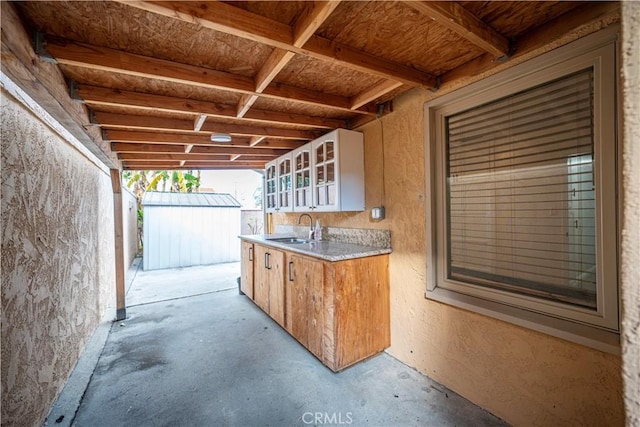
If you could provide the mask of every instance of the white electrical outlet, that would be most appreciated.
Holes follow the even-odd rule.
[[[378,207],[373,207],[371,211],[371,218],[374,220],[381,220],[385,218],[385,208],[382,206]]]

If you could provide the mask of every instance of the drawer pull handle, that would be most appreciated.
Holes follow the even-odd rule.
[[[294,281],[292,276],[293,262],[294,261],[290,261],[289,264],[289,281],[292,282]]]

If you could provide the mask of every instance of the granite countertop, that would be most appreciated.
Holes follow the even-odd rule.
[[[308,243],[300,243],[294,244],[278,242],[269,239],[280,238],[297,238],[291,234],[277,234],[267,235],[264,234],[260,235],[244,235],[238,236],[243,240],[261,244],[317,258],[328,261],[339,261],[392,253],[392,248],[382,248],[357,244],[336,242],[337,241],[311,241]]]

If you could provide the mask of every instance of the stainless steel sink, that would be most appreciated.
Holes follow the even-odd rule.
[[[266,239],[266,240],[274,242],[289,244],[299,244],[312,243],[312,240],[296,238],[288,237],[284,238],[274,238]]]

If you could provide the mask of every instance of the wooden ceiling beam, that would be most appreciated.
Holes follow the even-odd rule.
[[[292,45],[297,48],[301,47],[314,35],[317,30],[326,20],[340,4],[340,0],[332,0],[330,1],[321,1],[307,2],[304,8],[294,24],[292,32],[293,36]]]
[[[273,157],[266,156],[244,155],[236,154],[238,155],[234,155],[230,156],[230,160],[233,161],[239,160],[244,161],[269,161],[274,159],[278,156],[271,156]]]
[[[109,48],[82,43],[58,37],[47,35],[45,49],[58,62],[63,64],[110,72],[117,72],[135,76],[158,79],[176,83],[181,83],[200,87],[227,90],[243,93],[253,93],[253,79],[248,77],[219,71],[213,69],[185,64],[157,58],[134,54]]]
[[[263,156],[267,157],[274,156],[276,157],[288,153],[290,150],[249,147],[224,147],[202,146],[195,146],[191,153],[194,154],[221,154],[236,155],[234,154],[247,155]]]
[[[187,22],[194,23],[200,26],[258,42],[299,54],[334,63],[369,74],[384,78],[400,81],[407,85],[433,88],[436,84],[435,78],[429,74],[403,64],[394,62],[318,36],[312,35],[302,47],[295,47],[294,42],[294,28],[270,19],[222,2],[173,2],[116,0],[143,10]]]
[[[138,162],[126,163],[123,164],[123,170],[156,170],[160,169],[165,170],[255,170],[264,169],[264,164],[260,164],[237,162],[228,162],[225,164],[186,162],[149,163],[142,163]]]
[[[174,153],[119,153],[118,158],[125,161],[147,161],[152,162],[172,160],[181,161],[193,160],[200,161],[229,161],[229,155],[223,154],[214,155],[210,154],[196,154]]]
[[[251,138],[249,145],[251,146],[255,146],[257,145],[265,139],[265,137],[263,137],[255,136]]]
[[[235,147],[249,147],[248,141],[242,139],[238,140],[233,140],[229,143],[214,143],[210,141],[210,138],[205,135],[192,134],[190,135],[184,134],[138,131],[118,130],[106,130],[103,137],[110,142],[145,143],[168,145],[180,145],[185,147],[184,152],[191,145],[232,146]]]
[[[296,21],[293,30],[293,46],[301,48],[338,5],[339,1],[307,2],[303,11]],[[256,93],[262,93],[267,86],[271,83],[280,72],[290,61],[295,55],[292,51],[275,48],[267,60],[255,76]],[[244,95],[238,104],[237,111],[237,117],[243,117],[255,102],[258,98],[258,95]]]
[[[210,88],[251,95],[256,94],[254,79],[247,77],[206,68],[155,58],[73,41],[52,36],[46,36],[46,50],[58,63],[92,69],[166,81],[205,88]],[[308,89],[279,84],[274,85],[264,92],[264,96],[275,99],[302,103],[311,105],[364,114],[375,114],[372,110],[365,107],[355,110],[350,109],[348,98],[341,96],[323,93]]]
[[[277,75],[295,55],[291,52],[276,48],[273,51],[256,75],[255,80],[256,87],[255,88],[256,93],[262,93],[266,87],[270,84]],[[259,96],[255,94],[243,95],[237,106],[237,117],[240,118],[246,114],[258,98]]]
[[[142,143],[132,143],[112,142],[111,147],[112,151],[119,153],[185,153],[185,145],[154,144]]]
[[[181,162],[123,162],[123,169],[134,170],[162,170],[181,169],[183,168]]]
[[[247,155],[259,157],[264,157],[268,159],[282,155],[290,151],[285,149],[270,149],[232,146],[227,147],[215,146],[197,146],[189,153],[185,153],[185,146],[181,145],[171,145],[144,143],[125,143],[115,142],[111,144],[112,150],[118,153],[129,153],[148,154],[152,153],[159,154],[174,154],[189,155],[193,154],[224,155],[228,156],[233,155]]]
[[[106,140],[114,142],[123,142],[142,143],[163,144],[180,145],[185,146],[188,150],[190,145],[197,146],[251,147],[250,140],[239,138],[235,138],[229,143],[212,143],[207,135],[150,132],[138,131],[116,130],[107,130],[104,136]],[[255,146],[256,149],[274,149],[291,150],[300,146],[308,141],[301,141],[273,139],[269,139]],[[192,146],[190,150],[195,149]]]
[[[187,161],[210,162],[230,162],[230,154],[204,154],[168,153],[118,153],[118,158],[125,161],[146,161],[150,162],[165,161]],[[276,157],[274,156],[263,156],[251,161],[260,162],[264,163]],[[243,159],[243,161],[248,161],[250,160]]]
[[[205,101],[144,93],[80,84],[75,84],[75,93],[81,100],[88,104],[135,108],[185,114],[205,114],[210,117],[225,118],[236,118],[236,109],[231,105]],[[258,121],[273,124],[292,124],[316,128],[334,129],[340,127],[346,127],[346,120],[277,112],[273,111],[252,109],[242,118],[248,121]]]
[[[204,114],[199,114],[194,121],[194,132],[199,132],[202,128],[202,127],[208,116]]]
[[[186,167],[195,169],[202,168],[207,168],[212,167],[220,169],[237,169],[241,168],[246,169],[264,169],[265,163],[268,161],[236,161],[232,162],[228,160],[224,162],[210,162],[188,161],[185,164]]]
[[[437,23],[449,29],[485,51],[496,57],[507,57],[510,53],[510,47],[509,40],[470,12],[459,4],[453,1],[414,1],[408,0],[406,4],[434,19]]]
[[[200,134],[206,133],[210,134],[215,132],[228,133],[234,136],[260,136],[281,138],[286,139],[307,140],[311,140],[317,137],[318,133],[305,130],[275,128],[210,122],[204,123],[200,131],[196,133],[193,129],[193,122],[189,120],[168,118],[151,116],[132,115],[94,111],[93,116],[97,124],[106,129],[118,128],[127,129],[137,129],[152,130],[166,132],[186,132]],[[207,139],[211,136],[205,136]]]
[[[578,7],[560,16],[533,30],[522,37],[516,40],[510,61],[525,56],[571,34],[579,34],[597,23],[618,21],[620,14],[620,2],[590,2]],[[499,62],[490,54],[485,54],[441,75],[441,86],[449,85],[460,79],[467,79],[471,76],[477,76],[495,68],[506,66],[504,62]]]
[[[351,98],[352,108],[356,109],[363,105],[367,104],[399,87],[403,85],[401,82],[390,80],[386,80],[370,88]]]

